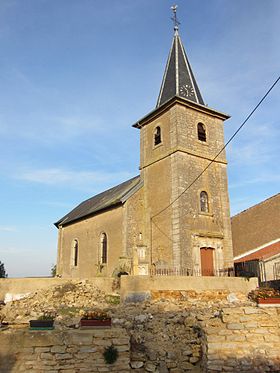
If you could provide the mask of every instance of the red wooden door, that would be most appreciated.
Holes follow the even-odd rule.
[[[204,276],[214,276],[213,256],[213,253],[214,249],[212,248],[205,247],[200,249],[201,259],[201,275]]]

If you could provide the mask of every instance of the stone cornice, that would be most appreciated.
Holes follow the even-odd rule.
[[[160,116],[167,111],[176,104],[189,108],[193,109],[202,113],[204,113],[223,120],[230,118],[230,115],[215,110],[203,105],[194,102],[177,96],[175,96],[162,105],[149,113],[144,117],[134,124],[132,126],[136,128],[141,128]]]
[[[212,238],[216,238],[223,239],[224,237],[223,233],[219,232],[202,231],[197,231],[192,233],[195,234],[193,235],[200,237]]]
[[[139,168],[141,170],[153,164],[166,158],[172,154],[176,153],[177,152],[181,152],[186,154],[204,159],[208,161],[212,161],[213,159],[210,158],[200,154],[199,152],[195,152],[195,151],[184,148],[180,146],[177,146],[162,154],[152,161],[142,166],[141,164]],[[217,159],[212,162],[217,163],[227,165],[227,161],[225,160],[223,160]]]

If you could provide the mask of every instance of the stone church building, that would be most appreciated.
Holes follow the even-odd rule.
[[[54,224],[59,229],[57,272],[62,277],[80,277],[110,276],[125,272],[134,275],[160,274],[164,273],[194,275],[217,275],[233,265],[232,241],[227,179],[227,164],[225,150],[217,156],[224,145],[224,136],[223,123],[229,116],[205,105],[178,32],[176,27],[157,103],[156,108],[133,125],[140,133],[140,175],[122,183],[83,202]]]

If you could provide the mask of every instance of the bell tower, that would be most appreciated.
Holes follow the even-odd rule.
[[[172,7],[174,15],[174,34],[156,106],[154,110],[136,123],[134,127],[140,129],[140,172],[144,187],[145,222],[147,235],[146,239],[150,258],[150,268],[158,274],[162,271],[179,272],[183,274],[204,275],[220,274],[224,270],[232,266],[233,262],[227,178],[227,164],[225,150],[216,157],[224,145],[224,136],[223,123],[229,116],[205,105],[186,53],[179,34],[176,6]]]

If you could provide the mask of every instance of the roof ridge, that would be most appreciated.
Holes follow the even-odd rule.
[[[237,214],[232,216],[231,219],[232,219],[256,207],[268,202],[270,200],[278,196],[280,196],[280,192],[276,194],[267,198],[264,200],[254,205],[249,207],[238,213]]]
[[[123,185],[124,184],[130,182],[134,179],[138,178],[141,175],[136,175],[138,176],[135,176],[121,183],[107,189],[81,202],[77,207],[81,204],[90,200],[95,197],[101,196],[101,195],[111,191],[112,190]]]
[[[60,225],[68,224],[94,214],[102,210],[109,208],[118,204],[124,203],[122,200],[123,196],[125,195],[139,183],[140,179],[140,175],[138,175],[121,183],[100,193],[93,196],[83,201],[68,213],[65,215],[54,224],[58,227]]]

